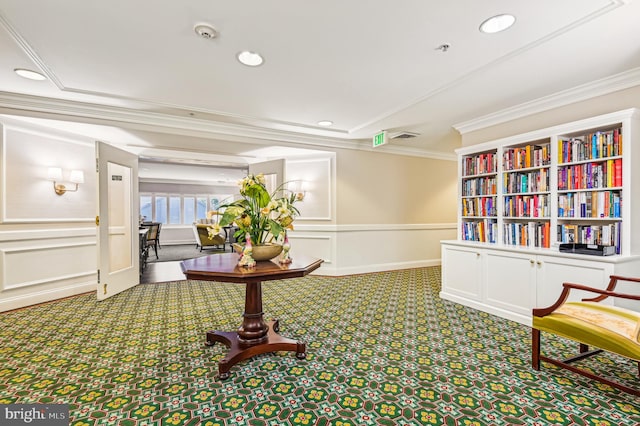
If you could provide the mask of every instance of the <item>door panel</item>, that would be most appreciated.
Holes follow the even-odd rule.
[[[495,307],[526,316],[530,315],[535,302],[536,264],[534,256],[506,251],[489,251],[486,258],[486,277],[485,282],[487,283],[486,298],[487,303]]]
[[[138,219],[138,161],[137,156],[101,142],[96,142],[96,153],[98,168],[98,262],[99,276],[97,292],[98,301],[104,299],[139,284],[139,254]]]

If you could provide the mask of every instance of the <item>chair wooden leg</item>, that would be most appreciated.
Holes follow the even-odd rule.
[[[540,330],[532,328],[532,368],[536,370],[540,370]]]

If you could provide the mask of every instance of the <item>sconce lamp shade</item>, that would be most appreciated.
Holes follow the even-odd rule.
[[[79,184],[80,183],[84,183],[84,175],[83,171],[79,170],[72,170],[70,174],[69,181],[73,183]]]
[[[78,190],[79,184],[84,183],[84,174],[82,170],[72,170],[69,175],[69,182],[75,184],[75,188],[71,189],[67,188],[63,183],[59,183],[63,178],[63,172],[61,168],[57,167],[49,167],[48,170],[48,179],[53,181],[54,190],[57,195],[62,195],[68,192],[77,192]]]
[[[58,167],[49,167],[48,170],[48,179],[56,181],[62,180],[62,169]]]

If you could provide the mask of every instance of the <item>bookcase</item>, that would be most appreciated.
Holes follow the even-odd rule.
[[[610,274],[640,275],[640,111],[635,108],[564,124],[457,150],[459,179],[458,240],[442,242],[442,297],[529,325],[532,308],[550,305],[560,293],[563,282],[570,281],[605,288]],[[611,246],[615,256],[592,256],[558,251],[561,243],[579,243],[594,246]]]

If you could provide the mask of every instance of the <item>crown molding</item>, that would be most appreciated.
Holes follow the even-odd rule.
[[[371,151],[370,140],[347,139],[340,137],[309,135],[283,130],[270,129],[242,124],[218,122],[194,117],[184,117],[154,112],[136,110],[120,107],[5,92],[0,92],[0,113],[25,115],[62,120],[68,120],[126,128],[140,128],[151,131],[207,138],[213,138],[239,142],[269,145],[274,143],[328,149],[332,148]],[[399,146],[385,146],[375,152],[440,159],[455,159],[455,155]]]
[[[505,109],[467,121],[453,125],[460,134],[464,134],[527,116],[567,105],[640,85],[640,67],[585,84],[509,108]]]

